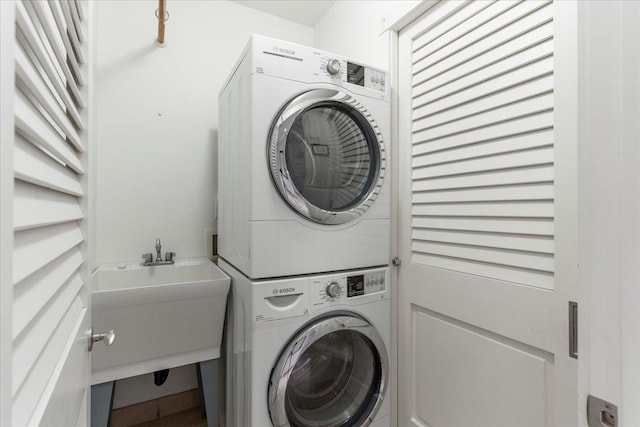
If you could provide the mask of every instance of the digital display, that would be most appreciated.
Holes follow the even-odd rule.
[[[364,87],[365,77],[365,67],[347,62],[347,82],[358,85]]]
[[[364,275],[360,275],[356,276],[347,276],[347,297],[352,297],[357,296],[364,295]]]

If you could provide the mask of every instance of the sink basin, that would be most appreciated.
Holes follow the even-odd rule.
[[[229,290],[230,280],[216,265],[206,258],[177,260],[173,265],[144,267],[139,264],[110,264],[100,266],[92,275],[92,304],[94,333],[104,333],[113,328],[116,335],[115,341],[110,348],[100,343],[95,344],[92,353],[92,384],[96,384],[211,359],[219,358],[227,295]]]

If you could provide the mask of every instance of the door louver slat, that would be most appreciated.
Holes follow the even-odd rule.
[[[439,12],[447,17],[429,32],[414,41],[412,80],[413,93],[412,180],[412,246],[413,262],[441,268],[549,289],[553,288],[554,258],[554,232],[553,47],[552,7],[548,1],[501,2],[463,7],[452,4]]]
[[[27,375],[22,385],[13,398],[13,412],[12,416],[15,425],[39,424],[28,422],[42,414],[41,405],[47,401],[48,395],[51,391],[49,387],[49,379],[56,368],[59,357],[66,351],[68,336],[75,336],[78,320],[82,318],[85,308],[80,296],[76,296],[69,304],[69,308],[46,344],[37,361]]]
[[[413,247],[414,253],[425,254],[431,254],[488,263],[497,265],[549,272],[553,272],[553,257],[546,254],[540,254],[529,250],[525,251],[514,251],[509,249],[480,246],[476,246],[468,244],[461,244],[430,242],[425,242],[414,240]]]
[[[16,117],[16,128],[28,139],[43,146],[54,154],[60,161],[69,166],[76,172],[80,174],[84,173],[81,165],[74,151],[38,111],[31,106],[30,103],[20,91],[16,91],[15,103]]]
[[[71,65],[78,83],[81,86],[85,84],[84,76],[80,71],[80,63],[84,63],[84,60],[80,60],[77,58],[71,43],[70,37],[66,29],[67,27],[60,7],[58,3],[51,0],[49,0],[49,5],[58,31],[65,47],[67,54],[67,59]],[[80,51],[81,55],[82,51]]]
[[[19,81],[35,99],[37,103],[43,107],[56,124],[64,133],[78,151],[84,151],[79,135],[74,126],[44,83],[31,63],[22,50],[16,51],[16,74]]]
[[[540,219],[530,218],[516,218],[500,217],[490,218],[468,217],[455,217],[435,216],[423,217],[415,216],[412,222],[412,226],[414,230],[424,229],[428,228],[458,231],[468,231],[494,233],[503,233],[524,234],[543,237],[553,237],[554,233],[554,224],[552,219],[544,218]]]
[[[35,318],[42,309],[67,281],[75,271],[76,272],[83,262],[82,255],[77,247],[61,256],[56,263],[50,263],[40,270],[19,283],[14,290],[14,306],[13,339],[21,333],[31,320]]]
[[[42,350],[46,347],[46,343],[55,330],[62,319],[68,308],[68,301],[72,301],[77,294],[82,284],[82,280],[76,273],[74,276],[64,283],[62,287],[55,297],[49,303],[43,311],[39,312],[35,318],[31,320],[29,334],[20,335],[14,339],[14,347],[13,351],[15,359],[21,361],[13,370],[12,385],[14,389],[14,394],[21,386],[24,380],[35,364]]]
[[[503,230],[497,233],[462,231],[455,230],[455,231],[431,229],[415,229],[411,236],[417,241],[440,243],[466,244],[479,247],[502,249],[507,249],[519,251],[529,251],[547,254],[553,254],[553,239],[549,236],[528,236],[514,233],[508,233]]]
[[[81,44],[85,41],[81,25],[80,24],[80,18],[77,9],[75,5],[75,1],[71,1],[66,3],[63,7],[67,7],[70,13],[71,19],[72,24],[73,22],[73,29],[75,30],[79,40]]]
[[[414,201],[417,203],[443,203],[487,201],[515,201],[538,200],[548,200],[553,198],[553,184],[552,183],[514,185],[476,188],[468,189],[459,189],[444,191],[418,192],[414,192]]]
[[[76,223],[65,223],[43,228],[33,229],[17,232],[15,236],[14,267],[14,283],[18,283],[28,276],[56,259],[60,255],[78,245],[84,240],[81,231]]]
[[[65,82],[68,88],[76,102],[80,107],[84,107],[84,103],[80,94],[79,89],[68,64],[66,59],[66,55],[63,51],[56,37],[58,34],[54,29],[51,22],[49,22],[50,16],[48,12],[50,9],[46,7],[43,2],[26,2],[24,4],[33,24],[44,32],[40,36],[41,43],[46,46],[49,55],[57,70],[61,71]]]
[[[553,218],[553,205],[550,201],[532,202],[512,202],[486,202],[464,203],[417,204],[412,207],[412,215],[429,216],[478,217],[487,217],[512,218],[516,217],[527,218]]]
[[[15,187],[14,212],[14,229],[18,231],[50,225],[80,220],[84,217],[76,197],[64,194],[31,184],[16,180]]]
[[[535,149],[519,152],[502,154],[486,157],[430,166],[428,163],[426,165],[418,167],[417,163],[423,163],[424,159],[420,159],[420,162],[414,161],[414,165],[416,169],[413,174],[414,179],[431,178],[455,175],[475,173],[486,171],[492,171],[537,165],[545,165],[553,162],[553,147],[544,147],[540,149]]]
[[[17,31],[17,39],[23,47],[25,53],[31,58],[32,62],[44,70],[45,75],[41,77],[46,79],[51,84],[56,95],[62,99],[64,105],[79,126],[83,125],[77,108],[68,90],[65,88],[66,82],[62,81],[60,74],[56,70],[54,64],[51,60],[47,51],[39,36],[36,28],[33,24],[24,6],[21,2],[17,4],[16,10],[17,26],[19,31]]]
[[[83,64],[85,63],[85,59],[82,53],[81,46],[82,42],[77,31],[76,26],[72,18],[67,2],[61,1],[59,4],[62,11],[64,17],[67,34],[68,34],[72,44],[74,52],[79,63]]]
[[[49,188],[72,195],[79,196],[83,196],[83,191],[75,173],[43,151],[26,140],[21,135],[16,134],[15,138],[16,142],[14,153],[15,171],[15,177],[23,181]]]
[[[414,192],[437,190],[458,189],[525,184],[553,181],[554,177],[553,170],[553,165],[542,165],[540,166],[529,166],[498,171],[483,172],[474,174],[473,180],[468,174],[457,176],[438,178],[431,178],[413,181],[412,188]]]
[[[82,5],[80,2],[80,0],[74,0],[74,5],[77,10],[77,11],[80,21],[84,21],[85,17]]]

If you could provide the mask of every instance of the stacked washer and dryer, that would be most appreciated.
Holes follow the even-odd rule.
[[[390,192],[386,171],[386,145],[390,135],[390,107],[386,73],[316,49],[261,36],[252,36],[219,96],[218,166],[219,170],[218,214],[220,267],[233,278],[225,331],[226,427],[276,427],[365,426],[386,427],[390,426],[389,371],[390,324],[389,278]]]

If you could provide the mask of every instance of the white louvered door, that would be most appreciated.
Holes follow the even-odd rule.
[[[35,425],[58,426],[87,425],[90,366],[86,332],[90,324],[87,255],[88,172],[87,89],[88,63],[86,2],[81,0],[31,1],[2,2],[3,26],[9,14],[13,25],[2,29],[3,47],[12,39],[11,49],[2,53],[3,72],[12,70],[12,80],[3,77],[3,106],[12,105],[10,118],[3,110],[3,179],[2,184],[3,216],[12,218],[11,224],[3,223],[3,271],[2,278],[3,296],[11,299],[3,305],[3,334],[10,333],[10,339],[2,342],[10,346],[9,361],[3,361],[3,423],[15,426]],[[8,133],[7,126],[12,120],[14,128]],[[6,367],[10,367],[10,376],[4,377]]]
[[[436,4],[405,29],[399,35],[399,253],[403,262],[399,270],[399,426],[578,426],[577,361],[569,356],[568,302],[576,297],[575,232],[576,215],[575,192],[575,130],[567,124],[576,106],[559,100],[572,99],[571,58],[575,51],[568,46],[576,39],[574,4],[570,2],[502,1],[443,1]]]

